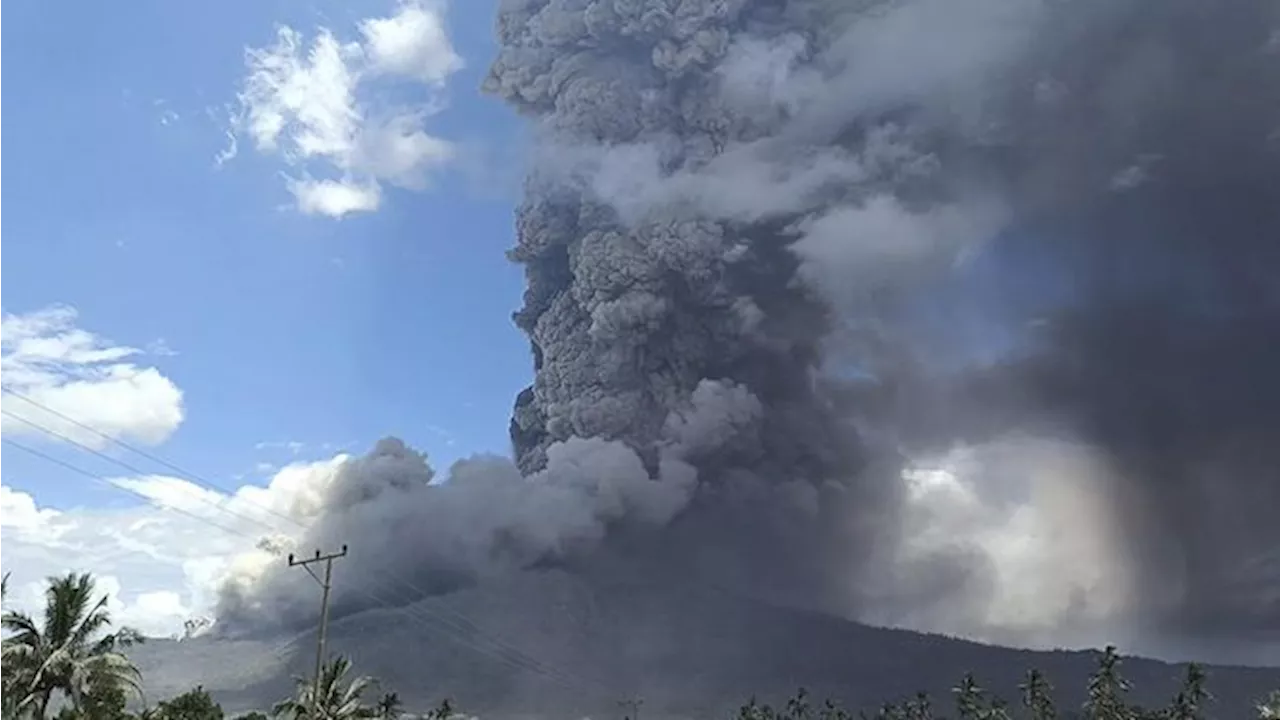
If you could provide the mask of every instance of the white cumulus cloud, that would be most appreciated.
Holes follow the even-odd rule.
[[[383,72],[413,77],[429,84],[442,85],[450,75],[462,68],[462,61],[453,50],[443,20],[443,4],[438,2],[402,4],[396,15],[388,18],[375,18],[362,21],[361,30],[374,68]]]
[[[943,583],[972,583],[951,598],[912,617],[900,616],[901,609],[887,605],[870,619],[888,625],[904,625],[994,642],[1046,648],[1114,642],[1123,628],[1106,624],[1130,609],[1133,597],[1133,569],[1117,530],[1119,523],[1107,506],[1107,495],[1117,475],[1099,454],[1084,444],[1026,436],[1010,436],[979,445],[956,447],[942,455],[921,459],[903,473],[908,503],[902,529],[902,542],[894,549],[883,582],[927,591]],[[941,572],[948,559],[969,558],[970,577],[960,579]]]
[[[448,78],[464,66],[447,35],[443,3],[426,0],[404,0],[391,16],[365,19],[359,23],[360,41],[341,41],[330,28],[320,28],[309,46],[300,32],[287,26],[278,28],[274,45],[246,50],[247,74],[238,97],[239,111],[233,122],[233,138],[246,135],[261,153],[276,155],[301,172],[288,178],[288,187],[300,212],[335,217],[378,209],[384,184],[421,191],[434,171],[449,163],[456,153],[453,143],[426,132],[425,121],[443,106],[441,94]]]
[[[0,372],[3,376],[3,387],[23,397],[8,393],[4,396],[3,433],[41,435],[40,431],[23,421],[34,423],[88,445],[100,447],[107,441],[75,424],[86,425],[113,437],[156,445],[169,437],[184,420],[183,394],[176,384],[156,368],[137,363],[144,351],[115,343],[78,327],[75,308],[55,306],[22,315],[5,313],[0,328]]]
[[[0,564],[11,576],[12,605],[29,612],[39,612],[46,577],[73,572],[92,572],[119,623],[130,625],[153,637],[180,634],[187,619],[212,618],[217,588],[230,578],[251,580],[265,572],[272,563],[285,563],[283,556],[321,512],[328,488],[349,458],[343,455],[317,462],[298,462],[284,467],[264,486],[246,485],[226,493],[176,477],[157,475],[108,479],[116,487],[150,501],[126,507],[44,508],[29,492],[0,485]],[[22,478],[32,487],[39,487],[40,478]]]

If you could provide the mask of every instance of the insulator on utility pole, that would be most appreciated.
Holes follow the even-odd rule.
[[[347,555],[348,549],[344,543],[340,552],[322,555],[320,550],[316,549],[314,556],[305,560],[297,561],[291,552],[288,557],[289,567],[300,566],[322,587],[322,601],[313,682],[311,694],[311,712],[312,720],[319,720],[319,683],[322,670],[328,620],[328,611],[331,585],[333,561]],[[323,562],[325,567],[323,579],[311,569],[310,564]]]
[[[624,710],[622,720],[639,720],[640,712],[640,708],[643,703],[643,699],[637,696],[627,699],[619,700],[618,705]]]

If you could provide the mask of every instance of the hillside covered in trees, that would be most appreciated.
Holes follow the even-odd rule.
[[[615,676],[589,675],[580,667],[540,678],[503,674],[456,639],[452,644],[395,618],[393,611],[350,618],[335,624],[332,647],[354,649],[328,657],[317,682],[298,676],[282,687],[280,671],[290,667],[305,677],[311,637],[304,635],[277,649],[278,665],[254,661],[266,645],[201,638],[183,642],[146,640],[128,628],[116,626],[90,575],[51,578],[44,613],[40,618],[6,610],[4,652],[4,720],[222,720],[234,711],[238,720],[304,720],[314,714],[327,720],[446,720],[453,717],[608,717],[693,717],[751,720],[923,720],[949,718],[972,720],[1076,718],[1083,720],[1198,720],[1202,718],[1280,718],[1280,693],[1265,690],[1278,673],[1259,669],[1180,666],[1120,657],[1112,647],[1100,653],[1020,652],[903,631],[876,629],[823,617],[743,605],[728,613],[721,599],[719,619],[696,628],[667,623],[669,635],[642,644],[643,622],[632,635],[594,638],[624,662],[601,665]],[[622,611],[620,603],[656,603],[632,588],[596,589],[594,613]],[[562,590],[559,607],[567,613],[576,598],[562,579],[523,577],[524,588],[504,587],[503,592],[546,590],[549,581]],[[168,686],[180,665],[195,669],[202,654],[210,683],[195,676],[184,690]],[[634,617],[675,614],[675,606],[626,609]],[[480,595],[452,598],[479,610],[480,623],[488,625]],[[668,599],[696,615],[696,597]],[[542,630],[550,637],[567,630],[550,617]],[[226,688],[226,679],[237,672],[249,684]],[[587,636],[596,628],[579,614],[577,624]],[[1080,682],[1055,689],[1051,677]],[[563,643],[591,643],[591,638],[568,636]],[[730,647],[750,655],[715,655]],[[683,648],[673,643],[676,633],[686,636]],[[751,635],[725,642],[736,631]],[[734,701],[727,694],[745,689]]]

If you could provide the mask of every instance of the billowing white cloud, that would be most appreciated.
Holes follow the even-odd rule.
[[[453,50],[443,22],[443,2],[420,2],[403,4],[395,16],[387,18],[376,18],[363,21],[360,28],[374,68],[381,72],[414,77],[427,84],[442,85],[450,75],[462,68],[462,61]]]
[[[233,122],[233,137],[246,134],[260,152],[277,155],[302,171],[300,177],[289,177],[288,187],[300,212],[337,217],[378,209],[383,183],[414,190],[424,189],[432,172],[453,160],[454,144],[425,132],[425,121],[444,105],[440,94],[448,78],[463,66],[445,30],[443,3],[426,0],[405,0],[390,17],[370,18],[359,22],[360,41],[341,42],[329,28],[321,28],[309,47],[300,32],[287,26],[279,28],[274,45],[246,50],[247,75],[238,97],[239,111]],[[232,158],[231,151],[219,155],[219,163]]]
[[[25,493],[14,491],[10,488],[0,485],[0,526],[6,529],[6,534],[14,534],[24,537],[38,538],[46,542],[52,542],[74,526],[61,517],[61,513],[55,510],[38,507],[32,497]]]
[[[246,485],[226,494],[179,478],[160,475],[109,479],[120,490],[150,499],[128,507],[83,507],[56,509],[41,506],[30,493],[0,485],[0,564],[11,576],[13,606],[38,613],[47,576],[89,571],[98,579],[100,591],[106,594],[117,621],[157,637],[181,634],[185,620],[211,617],[218,587],[230,577],[251,579],[266,571],[271,563],[285,563],[283,555],[321,511],[327,488],[348,458],[344,454],[326,461],[293,463],[280,470],[266,486]]]
[[[909,618],[890,607],[873,620],[1000,642],[1015,641],[1018,645],[1048,647],[1117,640],[1113,637],[1084,637],[1129,610],[1134,599],[1134,571],[1107,500],[1116,474],[1089,446],[1064,441],[1016,436],[972,446],[959,446],[938,456],[920,459],[903,473],[908,500],[901,541],[895,548],[882,580],[903,587],[927,590],[931,584],[968,582],[970,590]],[[970,576],[958,578],[939,571],[947,558],[969,558]]]
[[[77,421],[116,438],[156,445],[168,438],[184,420],[183,394],[174,382],[154,367],[140,365],[135,361],[146,352],[114,343],[76,326],[77,314],[73,307],[55,306],[22,315],[4,314],[0,333],[0,371],[3,375],[3,386],[39,404],[33,404],[11,394],[4,395],[3,433],[41,435],[40,431],[10,415],[19,417],[90,446],[102,447],[106,440],[76,425]],[[73,418],[73,423],[57,415]]]

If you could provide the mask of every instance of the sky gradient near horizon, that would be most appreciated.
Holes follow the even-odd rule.
[[[186,506],[201,491],[174,481],[185,474],[230,496],[243,486],[282,486],[326,475],[339,452],[363,453],[381,436],[396,435],[427,454],[438,469],[471,452],[507,452],[507,422],[513,397],[532,375],[526,341],[508,319],[522,292],[519,269],[506,260],[521,171],[521,130],[513,113],[478,90],[492,53],[493,2],[256,3],[228,9],[149,0],[120,6],[92,5],[70,15],[48,4],[15,5],[10,12],[10,144],[4,280],[4,436],[49,456],[35,457],[6,444],[3,482],[4,570],[12,573],[18,603],[35,602],[43,576],[75,568],[100,573],[122,618],[148,632],[168,634],[187,616],[208,612],[210,570],[247,542],[196,519],[227,498]],[[115,447],[61,415],[122,439],[186,472]],[[50,437],[22,421],[53,430],[88,449]],[[190,512],[158,508],[129,491]],[[26,404],[27,396],[58,415]]]

